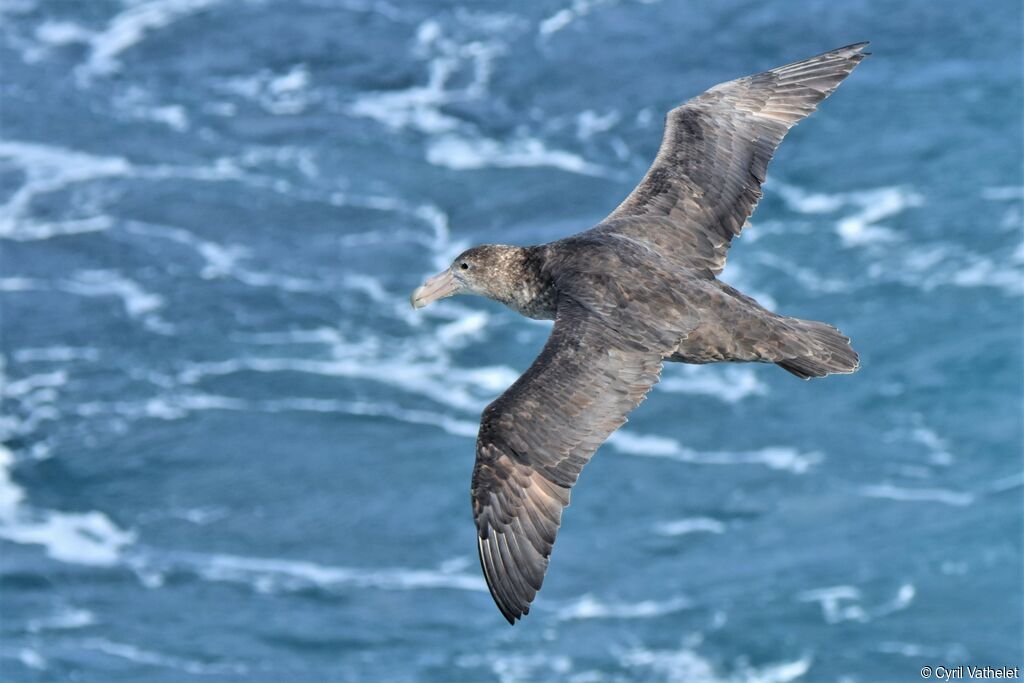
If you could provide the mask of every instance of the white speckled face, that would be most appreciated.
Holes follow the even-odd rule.
[[[475,294],[505,302],[513,289],[518,273],[518,256],[522,250],[517,247],[502,245],[483,245],[469,249],[459,255],[448,269],[429,279],[412,294],[411,301],[414,308],[421,308],[439,299],[458,294]]]

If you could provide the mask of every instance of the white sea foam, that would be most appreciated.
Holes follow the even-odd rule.
[[[530,137],[520,137],[504,142],[486,138],[450,134],[434,138],[427,148],[427,160],[432,164],[458,170],[495,168],[551,167],[571,173],[593,176],[609,176],[610,172],[601,166],[588,162],[579,155],[562,150],[550,149],[541,140]]]
[[[56,560],[68,563],[99,566],[111,566],[119,560],[122,548],[135,540],[133,534],[120,529],[101,512],[71,513],[48,510],[36,510],[26,507],[24,490],[11,480],[13,457],[9,451],[0,447],[0,538],[16,543],[43,546],[49,556]]]
[[[160,237],[190,247],[203,258],[205,263],[200,273],[202,278],[209,279],[224,277],[234,273],[240,261],[250,255],[249,249],[240,245],[224,245],[201,238],[191,232],[180,228],[136,222],[126,223],[125,228],[130,232],[143,235]]]
[[[566,8],[558,11],[541,21],[538,27],[538,32],[545,36],[550,35],[563,29],[571,23],[576,17],[575,13],[570,9]]]
[[[120,115],[131,119],[156,122],[167,126],[176,132],[183,132],[189,129],[190,125],[189,118],[186,110],[183,106],[175,104],[157,104],[148,92],[136,87],[132,87],[115,95],[111,101],[114,110]]]
[[[894,233],[887,228],[877,225],[877,222],[898,214],[909,208],[923,205],[923,199],[920,195],[902,188],[880,188],[880,189],[851,194],[850,198],[861,210],[839,220],[836,226],[837,233],[847,246],[854,246],[895,239]]]
[[[923,445],[929,450],[929,459],[932,464],[945,466],[949,465],[953,462],[954,458],[949,449],[949,445],[947,441],[941,437],[933,430],[923,425],[919,424],[910,431],[910,438],[914,441]]]
[[[51,372],[30,375],[18,380],[7,380],[0,388],[0,395],[9,398],[23,398],[43,388],[50,389],[60,387],[66,384],[68,376],[66,370],[59,370]]]
[[[899,214],[906,210],[923,205],[923,196],[903,186],[890,186],[864,190],[831,194],[809,193],[799,188],[784,183],[772,182],[771,190],[777,191],[790,208],[801,213],[811,214],[834,213],[847,206],[856,209],[853,213],[842,217],[836,223],[836,232],[846,246],[862,246],[892,240],[898,238],[892,231],[877,224],[882,220]]]
[[[290,292],[317,292],[326,290],[327,284],[318,281],[270,272],[254,270],[243,265],[245,260],[251,257],[251,251],[244,246],[231,244],[225,245],[201,238],[190,232],[180,228],[135,222],[130,222],[125,227],[131,232],[161,237],[192,248],[204,260],[204,265],[200,271],[200,277],[205,279],[232,278],[251,287],[279,289]]]
[[[483,136],[477,128],[445,111],[447,105],[478,100],[487,95],[494,60],[502,53],[517,20],[505,15],[457,14],[455,26],[446,26],[434,19],[426,20],[418,29],[413,49],[413,55],[426,62],[428,82],[404,90],[366,93],[360,95],[348,108],[350,115],[372,119],[393,129],[412,129],[430,136],[426,156],[428,163],[458,170],[497,168],[548,167],[585,175],[608,176],[609,171],[569,151],[552,149],[543,141],[521,131],[509,140],[498,140]],[[580,124],[602,125],[598,119],[584,118]],[[454,35],[461,31],[468,31],[470,37]]]
[[[184,554],[138,562],[141,566],[169,571],[191,571],[207,581],[238,583],[247,585],[260,592],[285,592],[317,587],[329,590],[340,588],[372,588],[384,590],[412,590],[447,589],[471,591],[487,591],[485,583],[479,575],[444,569],[435,570],[404,568],[357,568],[333,566],[298,560],[257,558],[231,555],[208,555]]]
[[[707,533],[720,534],[725,532],[727,527],[723,521],[708,517],[691,517],[658,523],[655,527],[655,531],[659,534],[669,536],[677,536],[696,533]]]
[[[519,653],[504,650],[477,654],[459,656],[455,661],[456,666],[463,668],[488,668],[496,677],[499,683],[527,683],[540,680],[559,680],[578,681],[578,677],[567,678],[573,667],[572,658],[562,655],[553,655],[536,652]]]
[[[612,110],[604,114],[599,114],[591,110],[584,110],[577,115],[576,120],[576,133],[578,138],[582,140],[588,140],[596,134],[603,133],[611,129],[622,118],[618,111]]]
[[[134,534],[120,529],[105,515],[99,512],[71,513],[46,510],[38,511],[20,508],[15,510],[0,510],[0,538],[19,544],[42,545],[51,558],[66,563],[99,566],[113,566],[120,558],[122,549],[135,540]],[[5,486],[6,482],[0,482],[0,487]]]
[[[270,113],[276,115],[291,115],[300,114],[322,98],[318,92],[310,88],[311,78],[308,68],[305,64],[295,64],[283,73],[279,73],[263,70],[251,76],[228,79],[222,83],[223,89],[253,101]]]
[[[35,37],[41,42],[49,46],[62,46],[70,44],[86,42],[93,34],[90,30],[76,23],[67,21],[52,21],[48,20],[41,23],[35,30]]]
[[[190,674],[201,675],[234,673],[239,674],[245,673],[247,669],[244,665],[225,663],[208,663],[141,648],[135,645],[98,638],[90,638],[78,642],[79,646],[85,649],[100,652],[109,656],[127,660],[139,664],[183,671]]]
[[[416,361],[399,355],[382,359],[371,355],[358,355],[358,348],[352,347],[354,354],[334,360],[314,360],[302,358],[236,358],[220,362],[188,364],[179,374],[179,381],[191,385],[206,377],[228,375],[243,372],[277,373],[282,372],[296,372],[335,377],[364,379],[392,386],[456,409],[477,412],[487,403],[486,398],[480,395],[480,390],[493,390],[497,377],[511,378],[515,373],[510,369],[500,367],[469,370],[454,370],[443,360]]]
[[[856,284],[852,282],[822,275],[809,268],[787,259],[779,257],[767,251],[757,253],[757,260],[761,263],[769,266],[777,270],[785,276],[792,278],[809,291],[825,293],[849,292]]]
[[[760,381],[756,369],[748,367],[724,367],[712,368],[689,365],[678,364],[666,367],[656,390],[667,391],[673,393],[683,393],[713,396],[728,403],[736,403],[748,397],[766,395],[768,391],[767,385]]]
[[[134,541],[134,535],[117,527],[107,516],[98,511],[68,512],[35,508],[28,505],[25,490],[14,481],[13,472],[16,464],[14,452],[0,445],[0,538],[14,543],[42,546],[50,557],[61,562],[98,566],[108,566],[118,562],[122,548]],[[58,418],[58,414],[52,405],[57,397],[57,390],[67,382],[67,373],[63,370],[28,376],[15,381],[8,381],[5,374],[4,356],[0,355],[0,398],[16,400],[27,415],[21,418],[0,416],[0,444],[16,434],[26,435],[34,431],[41,420]]]
[[[812,661],[808,655],[791,661],[757,667],[742,665],[730,674],[721,674],[716,671],[713,663],[686,646],[676,650],[654,650],[636,647],[621,654],[619,659],[626,667],[645,671],[644,680],[674,683],[786,683],[802,678],[810,668]]]
[[[302,411],[338,413],[389,418],[406,423],[427,425],[438,428],[452,435],[470,438],[475,438],[479,428],[478,423],[466,420],[461,420],[444,414],[431,411],[408,409],[393,405],[364,402],[348,402],[329,399],[289,398],[263,402],[255,407],[269,412]]]
[[[659,601],[649,600],[637,602],[607,602],[597,599],[593,595],[587,594],[570,604],[558,610],[557,617],[561,620],[610,619],[634,619],[651,618],[673,613],[689,608],[692,604],[690,600],[684,597],[678,597]]]
[[[901,251],[902,258],[898,268],[888,267],[882,264],[872,264],[868,271],[869,276],[878,279],[893,279],[899,282],[928,291],[943,286],[993,288],[1000,289],[1010,295],[1017,296],[1024,294],[1024,250],[1020,249],[1008,258],[997,260],[965,250],[942,244],[936,245],[918,244],[914,249]]]
[[[68,608],[49,616],[31,619],[27,622],[27,631],[34,633],[58,630],[74,630],[83,628],[98,623],[95,614],[88,610],[76,608]]]
[[[683,447],[679,442],[668,437],[635,434],[631,432],[620,430],[612,435],[607,441],[615,450],[632,455],[666,458],[688,463],[707,465],[759,465],[796,474],[803,474],[821,461],[822,457],[819,453],[803,453],[789,447],[768,447],[753,451],[721,452],[701,452]]]
[[[916,590],[913,584],[905,583],[900,586],[893,598],[873,607],[865,607],[862,603],[862,591],[855,586],[841,585],[804,591],[796,597],[800,602],[816,602],[820,604],[824,620],[831,625],[849,621],[865,623],[907,608],[915,598]]]
[[[559,10],[540,21],[537,29],[539,35],[543,38],[547,38],[564,29],[574,22],[588,15],[595,10],[603,6],[612,6],[618,4],[618,0],[573,0],[568,7]],[[640,0],[641,2],[650,3],[658,0]]]
[[[995,493],[999,493],[1014,489],[1024,487],[1024,473],[1019,472],[1008,476],[1000,477],[986,486],[987,491]]]
[[[130,5],[111,19],[104,30],[89,37],[90,53],[85,62],[76,69],[76,74],[82,82],[88,82],[92,77],[107,75],[118,70],[121,66],[119,59],[122,53],[143,41],[147,33],[164,28],[181,19],[216,4],[219,0],[150,0]]]
[[[17,658],[22,664],[28,668],[36,670],[44,670],[48,668],[48,662],[35,648],[21,648],[17,654]]]
[[[115,416],[127,420],[154,419],[170,421],[185,419],[196,412],[215,411],[236,411],[278,413],[297,412],[330,413],[386,418],[410,424],[424,425],[440,429],[455,436],[474,438],[480,428],[477,422],[461,419],[435,411],[405,408],[394,404],[301,397],[293,397],[258,401],[194,392],[176,391],[138,401],[84,402],[74,407],[73,413],[88,418],[100,415]]]
[[[441,110],[447,104],[477,100],[486,95],[494,59],[505,50],[502,40],[510,26],[510,18],[503,15],[475,15],[461,14],[456,17],[457,26],[445,26],[435,19],[426,20],[418,27],[412,51],[414,56],[426,62],[428,83],[403,90],[363,93],[347,109],[354,116],[371,118],[394,129],[411,129],[430,134],[445,132],[468,127],[465,123]],[[471,38],[461,40],[449,34],[461,28],[470,32]],[[458,80],[466,83],[462,87],[451,85]],[[467,21],[469,16],[476,17],[475,23]]]
[[[879,484],[863,486],[858,489],[859,494],[866,497],[911,502],[934,502],[952,506],[968,506],[974,502],[974,495],[968,492],[937,488],[905,488],[887,482]]]
[[[0,292],[8,292],[29,291],[33,290],[44,289],[45,285],[42,281],[34,279],[21,277],[6,277],[0,279]]]
[[[26,177],[24,182],[0,208],[0,238],[19,240],[45,239],[55,234],[88,232],[110,228],[109,218],[93,216],[77,220],[46,222],[33,219],[30,214],[31,203],[36,196],[60,190],[70,185],[104,178],[128,176],[132,171],[132,165],[121,157],[102,157],[39,144],[13,141],[0,141],[0,160],[6,160],[23,171]]]
[[[120,299],[127,313],[133,317],[141,317],[162,307],[164,302],[161,296],[144,291],[137,283],[121,275],[115,271],[101,270],[92,270],[88,271],[77,271],[68,279],[61,281],[59,287],[65,291],[87,297],[114,297]]]
[[[21,348],[14,351],[13,356],[15,360],[21,363],[42,362],[66,362],[79,360],[90,361],[96,360],[100,355],[99,349],[92,347],[74,347],[57,345],[47,347]]]
[[[825,622],[832,624],[848,621],[865,622],[869,620],[867,612],[859,603],[861,599],[861,591],[854,586],[842,585],[805,591],[798,595],[798,599],[802,602],[816,602],[820,604]]]
[[[72,211],[88,214],[83,216],[67,216],[54,220],[43,220],[33,215],[32,204],[36,197],[70,188],[74,185],[107,179],[127,177],[158,181],[177,178],[211,182],[238,181],[257,187],[276,191],[274,180],[246,173],[231,159],[220,159],[196,167],[165,165],[134,165],[124,158],[93,155],[83,152],[36,143],[6,140],[0,142],[0,163],[7,163],[25,174],[24,182],[0,208],[0,238],[22,241],[41,240],[60,235],[102,231],[112,228],[115,223],[112,217],[99,212],[93,202],[75,202]]]

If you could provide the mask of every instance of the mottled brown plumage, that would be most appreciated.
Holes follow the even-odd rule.
[[[470,249],[412,295],[415,308],[460,292],[490,297],[529,317],[556,320],[549,339],[533,365],[483,412],[472,481],[472,500],[482,569],[495,602],[510,624],[526,613],[541,586],[564,509],[584,464],[656,383],[663,360],[694,363],[743,361],[775,363],[803,379],[856,371],[859,362],[846,337],[830,325],[777,315],[718,279],[732,238],[739,234],[760,197],[767,165],[788,129],[813,111],[865,56],[863,42],[760,74],[719,85],[669,112],[659,155],[637,188],[598,227],[562,240],[533,247],[486,245]]]

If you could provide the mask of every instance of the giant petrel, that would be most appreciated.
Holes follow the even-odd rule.
[[[768,162],[788,130],[813,111],[866,56],[864,42],[764,72],[718,85],[669,112],[658,156],[639,185],[605,220],[585,232],[538,246],[481,245],[460,254],[446,271],[429,279],[411,295],[414,308],[459,293],[485,295],[530,318],[555,320],[548,342],[530,368],[482,413],[471,490],[481,566],[496,605],[511,624],[527,613],[543,581],[563,511],[583,466],[658,380],[662,363],[770,362],[803,379],[856,371],[859,361],[847,338],[831,325],[775,314],[719,279],[732,238],[739,234],[760,198]]]

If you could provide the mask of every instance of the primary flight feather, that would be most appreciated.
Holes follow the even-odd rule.
[[[658,380],[663,360],[692,363],[742,361],[774,363],[802,379],[856,371],[859,359],[845,336],[828,324],[778,315],[716,278],[724,266],[728,249],[757,204],[769,161],[788,130],[812,112],[864,58],[866,43],[858,43],[755,75],[720,84],[670,111],[658,155],[640,184],[607,218],[590,230],[550,243],[534,246],[483,245],[470,249],[411,295],[416,309],[444,297],[465,292],[490,297],[531,318],[555,320],[548,342],[532,365],[509,389],[483,411],[472,480],[472,499],[482,571],[499,610],[511,624],[527,613],[541,587],[570,490],[596,449],[620,426]]]

